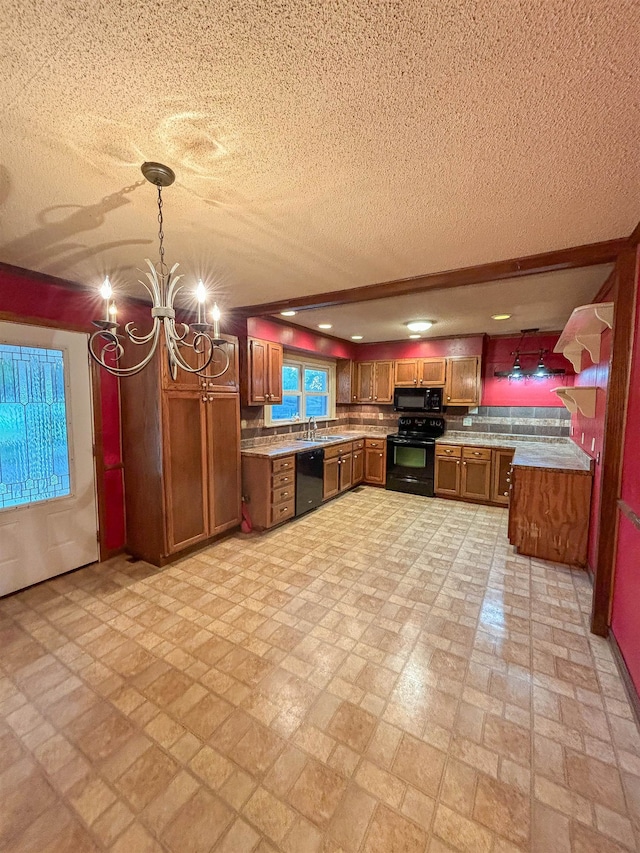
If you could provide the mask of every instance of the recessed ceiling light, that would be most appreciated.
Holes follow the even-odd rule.
[[[409,335],[410,340],[411,339],[417,339],[421,338],[421,335],[419,334],[413,334]]]
[[[410,331],[415,332],[423,332],[429,330],[433,324],[433,321],[427,320],[413,320],[415,321],[410,321],[405,324]]]
[[[364,336],[360,335],[352,335],[351,338],[353,340],[362,340]]]
[[[491,319],[496,320],[506,320],[510,318],[511,318],[511,314],[505,313],[503,314],[497,314],[491,315]]]
[[[287,310],[280,312],[282,317],[283,316],[288,317],[292,316],[295,316],[297,312],[293,310]]]
[[[332,324],[324,323],[320,324],[318,326],[319,329],[327,330],[332,328]]]

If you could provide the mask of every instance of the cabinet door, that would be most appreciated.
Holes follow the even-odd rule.
[[[366,447],[365,452],[365,467],[364,478],[365,482],[372,484],[384,485],[386,481],[386,473],[385,452],[373,447]]]
[[[374,362],[358,362],[356,365],[356,402],[373,402],[373,396]]]
[[[282,403],[282,378],[283,356],[283,346],[279,344],[269,342],[267,346],[267,395],[269,404],[278,403]]]
[[[268,390],[267,385],[267,372],[268,356],[267,351],[268,347],[266,342],[256,339],[249,339],[248,344],[248,405],[260,405],[266,403]]]
[[[397,387],[412,387],[418,384],[418,359],[405,359],[394,362],[394,385]]]
[[[340,469],[339,460],[339,456],[331,459],[325,459],[324,464],[323,489],[323,499],[326,500],[338,494],[340,490],[339,469]]]
[[[505,505],[509,505],[509,493],[511,464],[514,454],[512,450],[493,450],[492,470],[491,501]]]
[[[208,537],[207,472],[207,431],[205,406],[200,393],[166,392],[164,400],[164,442],[165,491],[169,553],[174,552]]]
[[[212,359],[202,379],[201,387],[211,393],[220,392],[230,392],[235,393],[239,390],[238,363],[238,339],[232,336],[222,335],[223,343],[214,349]],[[216,376],[219,372],[222,375]]]
[[[241,520],[241,482],[240,439],[240,415],[238,395],[232,395],[223,392],[216,394],[208,394],[205,406],[207,424],[209,535],[213,535],[239,525]]]
[[[162,369],[162,383],[164,388],[171,390],[180,390],[195,391],[203,387],[204,380],[197,374],[186,371],[171,365],[165,347],[160,347],[160,353]],[[201,367],[204,361],[203,356],[196,353],[188,346],[183,346],[178,349],[181,356],[190,367]],[[193,331],[187,338],[188,343],[193,343]]]
[[[445,403],[451,405],[478,405],[480,396],[480,357],[463,357],[447,359],[447,379],[445,391]]]
[[[429,358],[425,359],[421,359],[418,365],[418,384],[425,387],[442,387],[445,385],[446,369],[446,359],[442,358]]]
[[[346,359],[339,359],[336,364],[336,402],[339,404],[347,404],[353,402],[353,361]]]
[[[354,486],[362,482],[364,477],[364,449],[354,451],[353,456],[353,463],[352,482]]]
[[[340,492],[350,489],[352,487],[353,473],[353,455],[350,453],[342,455],[339,459],[340,464],[339,468],[340,472]]]
[[[393,362],[389,361],[374,362],[374,401],[381,403],[389,403],[393,402]]]
[[[464,459],[462,466],[461,496],[464,497],[488,501],[491,495],[491,461],[487,459],[474,460],[470,459]]]
[[[436,456],[435,463],[435,478],[434,489],[437,495],[459,496],[460,492],[461,470],[461,460],[444,456]]]

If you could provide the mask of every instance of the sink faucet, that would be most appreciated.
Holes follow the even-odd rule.
[[[308,425],[307,436],[309,440],[314,440],[316,437],[317,427],[316,418],[313,416],[309,417]]]

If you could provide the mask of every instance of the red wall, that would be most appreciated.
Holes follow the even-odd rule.
[[[640,529],[619,512],[619,530],[614,581],[612,620],[611,627],[636,687],[640,694]],[[640,456],[638,449],[640,442],[640,289],[636,275],[636,309],[635,328],[628,402],[621,488],[621,498],[636,516],[640,518]]]
[[[50,321],[58,328],[84,329],[88,332],[95,330],[90,321],[96,316],[101,316],[102,301],[97,294],[94,299],[88,291],[76,290],[18,272],[14,272],[0,268],[0,315],[4,315],[3,319],[10,319],[17,314],[20,322],[39,321]],[[124,493],[121,461],[118,380],[103,371],[101,375],[100,391],[104,446],[105,480],[104,492],[105,512],[105,543],[109,549],[119,549],[125,545]]]
[[[354,346],[355,355],[353,356],[356,361],[385,360],[391,360],[407,358],[416,358],[466,356],[482,355],[483,341],[483,335],[437,340],[414,340],[361,344]]]
[[[306,351],[333,358],[353,358],[353,348],[351,344],[317,334],[305,328],[276,322],[262,317],[252,317],[247,319],[247,332],[250,336],[270,341],[282,343],[284,347]]]
[[[560,354],[552,353],[557,342],[558,335],[526,336],[522,344],[520,336],[504,338],[487,338],[483,360],[483,385],[482,404],[486,406],[517,406],[562,407],[562,402],[551,390],[560,386],[569,386],[573,384],[574,371],[571,363]],[[521,344],[521,349],[526,352],[544,349],[550,351],[543,357],[547,367],[555,369],[565,369],[566,376],[560,375],[546,379],[538,379],[531,377],[518,380],[513,380],[506,377],[495,377],[495,371],[511,370],[514,360],[513,352]],[[536,355],[521,356],[521,364],[524,370],[535,369],[538,362],[537,352]]]

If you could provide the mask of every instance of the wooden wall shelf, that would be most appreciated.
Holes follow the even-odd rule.
[[[573,415],[578,410],[586,417],[591,418],[595,417],[597,386],[575,386],[573,387],[560,387],[553,389],[564,405]]]
[[[586,350],[589,354],[592,363],[597,364],[600,358],[600,347],[601,335],[605,328],[612,328],[613,322],[614,306],[613,302],[591,304],[578,307],[573,311],[555,347],[554,352],[563,354],[572,364],[577,373],[581,371],[582,352]]]

